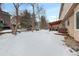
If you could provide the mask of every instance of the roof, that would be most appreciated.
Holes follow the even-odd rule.
[[[74,8],[79,4],[77,3],[73,3],[71,7],[68,11],[64,18],[66,21],[67,19],[67,18],[71,16],[74,12]]]
[[[73,3],[71,7],[68,11],[64,18],[65,19],[69,17],[74,13],[74,8],[79,4],[77,3]],[[63,2],[61,5],[59,16],[59,18],[60,18],[63,8],[64,4]]]
[[[3,14],[11,16],[8,12],[2,11],[0,11],[2,15]]]
[[[57,20],[59,21],[50,22],[49,25],[56,25],[61,23],[63,21],[61,20]]]
[[[60,19],[61,14],[64,4],[65,3],[61,3],[60,11],[59,16]]]
[[[8,12],[2,11],[0,11],[0,19],[3,18],[1,19],[6,18],[3,16],[11,16]]]

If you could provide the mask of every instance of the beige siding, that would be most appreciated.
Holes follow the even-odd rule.
[[[66,24],[67,30],[68,28],[68,33],[73,37],[74,37],[76,41],[79,41],[79,29],[74,28],[76,27],[75,24],[76,26],[76,22],[73,22],[77,20],[74,18],[75,16],[75,13],[78,9],[79,11],[79,5],[77,5],[77,6],[74,10],[74,14],[70,17],[68,19],[70,24],[69,25],[68,27],[66,22]]]
[[[70,8],[72,4],[73,3],[64,3],[64,4],[61,14],[60,19],[64,19],[63,18],[67,12]]]
[[[68,26],[66,21],[66,25],[66,26],[68,30],[68,32],[70,35],[70,36],[74,37],[74,15],[73,15],[70,17],[69,18],[67,21],[69,21],[69,25]]]
[[[69,19],[68,19],[64,22],[65,24],[66,29],[68,27],[67,23]]]
[[[63,28],[62,22],[60,25],[59,23],[59,28]]]
[[[79,29],[73,28],[75,29],[74,32],[74,37],[78,42],[79,40]],[[79,3],[76,8],[75,7],[74,11],[75,13],[78,9],[79,12]],[[75,17],[74,20],[76,21]],[[76,24],[76,23],[77,22],[73,23]]]

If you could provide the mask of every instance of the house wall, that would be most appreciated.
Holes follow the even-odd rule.
[[[8,15],[4,15],[4,19],[5,25],[6,27],[10,27],[10,16]]]
[[[68,34],[70,34],[70,36],[74,37],[74,13],[72,16],[68,18],[65,22],[65,25],[68,31]],[[68,26],[68,22],[69,20],[69,24]]]
[[[58,25],[59,29],[64,28],[64,25],[63,20],[59,25],[59,27]]]
[[[76,29],[76,14],[75,14],[78,10],[79,12],[79,4],[75,7],[74,12],[68,19],[67,18],[65,22],[65,26],[68,30],[68,34],[69,32],[70,36],[75,37],[73,38],[77,41],[79,41],[79,29]],[[69,26],[67,23],[69,20]],[[62,15],[63,15],[63,14],[62,13]]]
[[[59,25],[59,24],[55,25],[52,25],[52,29],[58,29]]]
[[[79,11],[79,4],[74,8],[74,12],[67,20],[66,18],[65,25],[65,26],[68,30],[68,34],[69,32],[70,36],[74,37],[76,41],[79,41],[79,29],[76,29],[76,16],[75,15],[76,11]],[[71,4],[67,4],[65,3],[63,7],[63,9],[61,13],[60,19],[64,19],[64,17],[68,10],[70,8],[72,4],[70,3]],[[67,22],[69,19],[69,24],[68,26]]]
[[[79,12],[79,3],[76,8],[74,10],[74,36],[75,40],[79,41],[79,29],[76,29],[76,15],[75,14],[78,10]]]
[[[63,28],[63,26],[61,22],[59,25],[59,28]]]
[[[1,13],[1,18],[4,22],[4,27],[10,27],[10,15],[9,15],[5,13],[6,14]]]

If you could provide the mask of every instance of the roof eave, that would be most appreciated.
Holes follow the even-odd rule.
[[[62,11],[64,3],[61,3],[61,5],[59,15],[59,20],[62,12]]]

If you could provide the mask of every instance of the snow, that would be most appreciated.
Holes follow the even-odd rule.
[[[4,31],[0,31],[0,33],[11,32],[13,31],[11,30],[2,30]]]
[[[2,30],[4,31],[0,31],[0,33],[12,32],[12,30]],[[19,29],[18,29],[17,31],[23,31]]]
[[[70,48],[63,44],[65,43],[61,40],[64,40],[64,37],[60,35],[56,35],[54,34],[58,32],[53,31],[49,32],[48,30],[39,30],[41,31],[37,31],[31,32],[32,31],[26,32],[22,32],[17,34],[16,36],[11,34],[12,33],[8,33],[1,35],[0,36],[0,55],[5,56],[3,55],[8,56],[6,55],[11,56],[69,56],[74,55],[75,51],[74,53],[71,53],[69,50]]]

